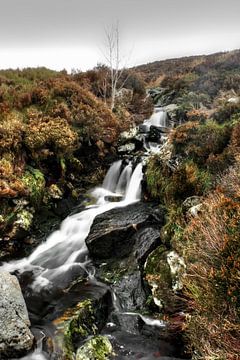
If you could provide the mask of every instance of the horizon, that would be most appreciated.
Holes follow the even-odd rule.
[[[155,62],[157,62],[175,60],[186,58],[196,57],[207,56],[216,55],[214,54],[228,53],[236,51],[240,51],[240,48],[235,48],[233,49],[221,50],[213,52],[207,53],[192,54],[186,55],[182,55],[174,57],[164,58],[158,59],[154,59],[148,62],[135,64],[133,65],[127,66],[124,68],[129,69],[136,67],[138,67],[151,64]],[[84,69],[72,68],[69,70],[66,68],[61,68],[55,69],[57,68],[49,67],[44,65],[28,66],[19,67],[11,68],[13,67],[7,68],[0,68],[0,71],[20,70],[21,71],[25,69],[31,68],[32,69],[43,68],[47,68],[46,69],[58,72],[65,71],[69,74],[70,74],[74,71],[79,71],[86,72],[86,71],[94,69],[98,64],[103,64],[101,63],[96,63],[93,67]]]

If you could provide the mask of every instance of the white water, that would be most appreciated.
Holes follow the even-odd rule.
[[[128,187],[131,178],[132,172],[132,165],[130,162],[124,169],[121,174],[118,181],[116,188],[116,192],[121,194],[125,192]]]
[[[120,172],[121,166],[121,161],[117,161],[110,168],[103,183],[103,187],[97,188],[92,191],[92,195],[96,200],[96,204],[88,207],[83,211],[68,217],[61,224],[60,229],[52,233],[44,243],[38,246],[36,250],[28,257],[21,260],[9,262],[3,265],[4,269],[11,272],[17,270],[22,273],[31,269],[34,273],[34,281],[32,286],[35,291],[40,291],[45,287],[59,286],[64,287],[70,282],[72,278],[76,277],[84,271],[88,272],[88,266],[90,262],[88,258],[88,250],[85,241],[95,217],[100,214],[116,207],[123,207],[140,200],[141,194],[141,181],[143,176],[142,169],[142,164],[137,165],[131,176],[129,170],[129,164],[122,172],[128,174],[130,181],[126,181],[125,189],[122,190],[125,195],[123,200],[119,202],[109,202],[105,200],[105,195],[116,195],[109,190],[116,189],[118,183],[123,176]]]
[[[152,115],[149,119],[145,120],[143,124],[149,126],[149,130],[150,128],[150,126],[165,127],[167,127],[167,112],[163,110],[159,109],[155,109],[154,113]]]
[[[121,160],[114,162],[108,171],[104,180],[103,185],[102,187],[105,189],[110,191],[113,192],[116,190],[117,182],[118,182],[122,164],[122,160]]]

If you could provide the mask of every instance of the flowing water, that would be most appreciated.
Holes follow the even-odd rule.
[[[141,197],[141,183],[143,175],[141,162],[134,169],[130,161],[125,167],[120,160],[112,164],[108,171],[101,187],[94,188],[90,194],[94,201],[92,205],[86,206],[83,211],[67,217],[62,223],[59,230],[53,232],[44,243],[40,244],[30,256],[23,259],[3,264],[2,268],[17,275],[24,290],[24,294],[29,312],[32,325],[32,330],[38,341],[38,345],[35,351],[21,360],[39,360],[58,359],[46,353],[42,348],[43,338],[48,337],[54,337],[53,320],[63,313],[65,308],[69,308],[81,300],[87,298],[93,298],[107,286],[94,280],[94,269],[88,256],[88,251],[85,241],[95,217],[111,209],[124,207],[139,201]],[[149,340],[148,347],[145,343],[146,339],[121,330],[117,331],[113,335],[110,329],[115,328],[115,324],[109,323],[104,331],[121,354],[115,359],[137,359],[136,354],[140,354],[142,359],[153,359],[159,356],[159,346],[167,346],[158,339]],[[112,302],[116,312],[124,316],[139,317],[149,327],[158,328],[164,328],[165,323],[142,315],[125,311],[119,308],[117,296],[112,292]],[[162,111],[158,111],[149,119],[150,125],[166,126],[166,114]],[[82,274],[88,277],[88,282],[84,285],[77,285],[72,294],[68,295],[65,290]],[[119,202],[109,201],[116,196],[120,198]]]
[[[160,127],[164,127],[164,128],[168,127],[168,117],[167,112],[163,110],[160,108],[155,108],[154,112],[150,118],[144,121],[143,125],[146,127],[146,131],[149,131],[150,127],[153,126]]]

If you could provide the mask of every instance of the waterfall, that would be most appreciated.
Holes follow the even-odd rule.
[[[128,203],[129,202],[139,201],[141,197],[141,183],[143,176],[142,169],[142,165],[140,162],[136,167],[130,180],[130,182],[126,192],[125,199]]]
[[[154,112],[148,121],[149,123],[149,124],[160,127],[167,127],[167,115],[166,111],[160,110],[161,111]]]
[[[116,189],[117,194],[118,193],[124,193],[124,192],[128,187],[131,178],[132,172],[132,165],[130,162],[124,169],[121,174],[118,181]]]
[[[103,188],[112,192],[115,191],[119,177],[120,172],[122,164],[122,160],[120,160],[113,163],[107,173],[103,183]]]
[[[63,288],[67,286],[70,281],[84,272],[88,272],[88,266],[90,262],[88,255],[88,250],[85,241],[95,217],[102,213],[117,207],[123,207],[140,200],[141,195],[142,165],[138,164],[132,174],[132,172],[130,164],[125,167],[120,174],[122,162],[117,160],[110,168],[104,180],[102,188],[93,189],[92,194],[96,199],[96,204],[88,207],[83,211],[68,217],[62,223],[59,230],[55,231],[49,236],[45,242],[38,246],[32,254],[27,258],[20,260],[10,262],[3,265],[4,269],[11,272],[17,270],[22,273],[29,270],[33,272],[34,276],[34,281],[32,286],[35,291],[41,291],[42,288],[55,286]],[[109,194],[109,188],[113,189],[118,186],[125,195],[124,201],[116,202],[110,202],[105,200],[106,194]]]

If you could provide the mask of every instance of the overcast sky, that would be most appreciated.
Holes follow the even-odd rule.
[[[117,21],[119,21],[121,52],[126,57],[129,66],[157,60],[188,55],[209,53],[240,48],[240,0],[125,0],[0,0],[0,68],[10,68],[33,66],[45,66],[55,69],[65,69],[69,71],[74,68],[83,70],[91,68],[104,60],[100,49],[104,50],[104,29]]]

